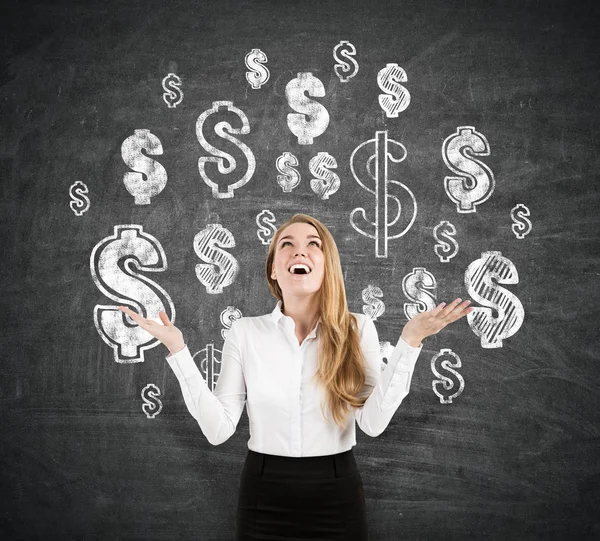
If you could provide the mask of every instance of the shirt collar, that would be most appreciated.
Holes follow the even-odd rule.
[[[273,322],[277,326],[279,322],[282,318],[289,317],[284,315],[281,310],[282,302],[280,299],[271,314]],[[316,336],[316,329],[321,321],[321,317],[320,316],[314,328],[309,336]]]

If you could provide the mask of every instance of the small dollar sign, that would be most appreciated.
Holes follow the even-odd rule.
[[[162,192],[167,182],[167,172],[161,164],[142,153],[142,148],[148,155],[163,155],[162,145],[159,139],[147,129],[135,129],[134,134],[124,140],[121,147],[122,158],[127,165],[136,172],[126,172],[123,181],[128,192],[134,196],[135,205],[145,205],[151,203],[151,199]]]
[[[312,175],[316,177],[310,180],[310,185],[313,192],[319,196],[323,200],[328,199],[330,195],[338,191],[340,184],[340,179],[338,175],[330,170],[330,168],[337,168],[337,163],[334,157],[326,152],[320,152],[309,161],[309,169]]]
[[[459,126],[456,133],[449,136],[445,139],[442,149],[442,156],[448,168],[460,176],[456,177],[445,176],[445,190],[450,199],[457,203],[457,212],[462,213],[476,212],[476,206],[486,201],[491,195],[495,186],[494,176],[490,168],[482,162],[473,158],[473,156],[486,156],[490,154],[490,149],[487,139],[472,126]]]
[[[148,419],[155,418],[161,411],[163,406],[162,401],[158,398],[161,394],[160,389],[154,384],[150,383],[143,388],[141,392],[141,396],[144,402],[142,408]]]
[[[214,101],[211,109],[204,111],[198,118],[196,124],[196,136],[202,147],[214,156],[208,157],[199,157],[198,162],[199,173],[206,185],[212,188],[213,197],[219,199],[230,198],[234,197],[234,190],[243,186],[251,179],[256,167],[256,159],[250,148],[241,141],[229,134],[246,134],[250,132],[248,119],[244,112],[228,101]],[[211,162],[217,164],[218,172],[222,175],[227,175],[234,172],[237,166],[237,162],[232,155],[217,148],[210,144],[205,137],[203,131],[204,124],[211,115],[219,113],[221,107],[238,117],[242,124],[241,128],[234,129],[229,122],[223,121],[216,123],[214,130],[219,137],[236,145],[246,158],[248,165],[242,178],[231,184],[226,184],[226,191],[219,191],[219,184],[211,179],[206,172],[206,163]]]
[[[336,74],[342,83],[346,82],[351,78],[355,76],[358,71],[358,64],[354,57],[356,50],[353,44],[347,41],[343,40],[333,48],[333,57],[336,62],[334,69]]]
[[[475,334],[481,337],[481,348],[493,348],[502,347],[502,341],[516,333],[522,325],[524,318],[524,309],[519,299],[507,289],[498,286],[498,284],[514,284],[519,282],[516,268],[512,262],[498,251],[490,251],[481,253],[481,258],[472,262],[465,272],[465,284],[470,296],[485,307],[473,307],[472,311],[467,314],[468,323]]]
[[[265,53],[259,49],[254,48],[246,55],[245,60],[246,67],[251,71],[246,72],[246,79],[251,85],[253,89],[258,89],[269,80],[270,73],[267,67],[262,64],[267,62],[267,57]]]
[[[441,262],[449,262],[451,258],[455,257],[458,251],[459,246],[454,237],[456,234],[456,230],[454,225],[447,221],[442,221],[436,225],[433,231],[433,235],[437,243],[434,249]]]
[[[372,320],[376,321],[378,317],[382,316],[385,311],[385,304],[380,299],[383,295],[382,291],[379,287],[370,285],[362,291],[362,301],[368,304],[362,306],[363,313],[369,316]]]
[[[377,131],[374,139],[363,142],[355,148],[351,156],[350,163],[352,175],[362,188],[374,195],[374,215],[372,219],[368,218],[365,209],[358,207],[352,210],[350,216],[350,223],[354,229],[364,236],[375,239],[376,257],[387,257],[388,240],[401,237],[409,230],[415,220],[417,212],[417,205],[415,197],[411,190],[401,182],[390,179],[390,171],[389,162],[396,164],[401,162],[406,158],[407,152],[405,147],[400,143],[387,137],[387,131]],[[367,182],[360,179],[366,177],[373,180],[373,188],[367,187]],[[403,201],[392,192],[403,193]],[[362,175],[357,174],[356,169],[359,164]],[[392,203],[393,210],[389,208],[388,203]],[[391,233],[394,228],[397,233],[393,235]],[[392,149],[396,151],[395,156]]]
[[[183,98],[183,93],[179,87],[181,86],[182,82],[179,76],[173,73],[169,73],[162,81],[162,86],[165,92],[163,94],[163,99],[169,108],[175,108],[179,104],[180,104]]]
[[[227,306],[227,308],[221,312],[220,316],[220,320],[222,324],[225,328],[221,330],[221,335],[223,340],[226,340],[227,335],[230,328],[234,321],[238,319],[242,318],[242,313],[239,309],[232,306]]]
[[[431,360],[431,370],[439,379],[432,380],[432,387],[434,392],[439,398],[441,404],[447,404],[452,403],[453,399],[457,397],[463,392],[465,384],[461,374],[457,372],[454,368],[461,368],[461,362],[459,356],[450,349],[444,348],[439,351]]]
[[[114,302],[112,304],[95,306],[93,315],[95,326],[101,338],[113,349],[116,363],[130,363],[143,362],[145,350],[155,347],[161,342],[139,326],[126,314],[119,310],[120,305],[131,305],[141,316],[161,324],[159,311],[170,313],[169,320],[175,323],[176,316],[174,304],[167,292],[151,279],[142,275],[138,276],[137,271],[156,273],[167,269],[167,262],[164,250],[156,238],[143,230],[142,225],[116,225],[114,229],[114,234],[99,241],[93,249],[90,256],[90,269],[94,283],[99,290]]]
[[[269,245],[276,231],[275,222],[275,217],[270,210],[263,210],[256,218],[256,223],[259,228],[257,231],[257,235],[259,239],[263,245]]]
[[[517,204],[511,211],[511,217],[513,221],[512,230],[518,239],[523,239],[531,230],[532,226],[531,221],[527,218],[530,214],[529,208],[522,204]]]
[[[395,63],[388,63],[385,68],[382,68],[377,75],[377,81],[380,89],[386,93],[378,96],[379,103],[388,118],[398,118],[398,113],[407,109],[410,103],[411,98],[410,94],[406,88],[398,83],[401,82],[407,82],[407,76],[405,71]]]
[[[298,137],[298,144],[303,145],[313,144],[313,138],[322,134],[326,129],[329,123],[329,113],[323,105],[308,98],[305,93],[313,97],[325,97],[325,89],[322,82],[309,72],[301,72],[286,85],[285,93],[289,106],[300,114],[291,113],[287,115],[287,123],[291,132]]]
[[[70,207],[76,216],[80,216],[90,208],[90,201],[86,194],[90,192],[89,191],[86,184],[81,181],[76,181],[70,186],[69,193],[71,198]]]
[[[209,224],[194,237],[194,250],[199,258],[206,262],[206,264],[197,264],[195,270],[197,278],[206,288],[206,292],[210,294],[223,293],[223,287],[232,284],[239,271],[239,265],[235,257],[220,248],[230,248],[235,247],[235,241],[232,233],[220,224]]]
[[[281,174],[277,175],[277,182],[282,188],[284,192],[289,193],[299,184],[301,177],[299,172],[294,168],[299,165],[296,156],[289,152],[285,152],[276,159],[276,168]]]
[[[419,313],[432,310],[436,307],[436,281],[433,275],[424,268],[418,267],[404,277],[402,284],[403,291],[406,297],[415,302],[411,303],[404,303],[404,311],[407,318],[411,319]]]

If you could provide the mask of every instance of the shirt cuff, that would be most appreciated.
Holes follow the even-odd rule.
[[[396,346],[400,351],[400,355],[396,366],[396,370],[405,371],[413,371],[417,360],[422,349],[423,345],[416,347],[410,346],[405,340],[400,337]]]
[[[175,373],[181,375],[186,379],[198,374],[198,369],[188,348],[187,343],[184,348],[176,353],[166,357],[165,358]]]

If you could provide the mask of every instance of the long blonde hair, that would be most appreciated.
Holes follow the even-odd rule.
[[[350,407],[361,407],[367,399],[357,397],[366,380],[366,360],[360,344],[360,337],[357,319],[348,309],[340,257],[335,241],[326,226],[317,219],[305,214],[296,214],[279,227],[270,243],[266,260],[266,275],[269,288],[274,297],[283,302],[282,292],[276,280],[271,277],[274,258],[277,244],[283,230],[288,226],[295,223],[307,223],[314,226],[322,240],[322,247],[324,258],[324,274],[320,292],[320,311],[321,321],[317,330],[317,337],[320,342],[318,353],[318,367],[314,377],[326,388],[327,402],[335,423],[343,429],[345,425],[344,418]],[[323,406],[321,402],[321,411],[324,417]]]

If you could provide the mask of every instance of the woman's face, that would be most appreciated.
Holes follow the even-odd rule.
[[[320,289],[324,274],[324,255],[322,249],[322,242],[315,227],[306,223],[295,223],[285,228],[280,235],[276,248],[271,277],[276,279],[282,292],[294,296],[303,296],[316,293]],[[308,266],[311,272],[307,274],[290,274],[289,269],[295,263],[303,263]]]

